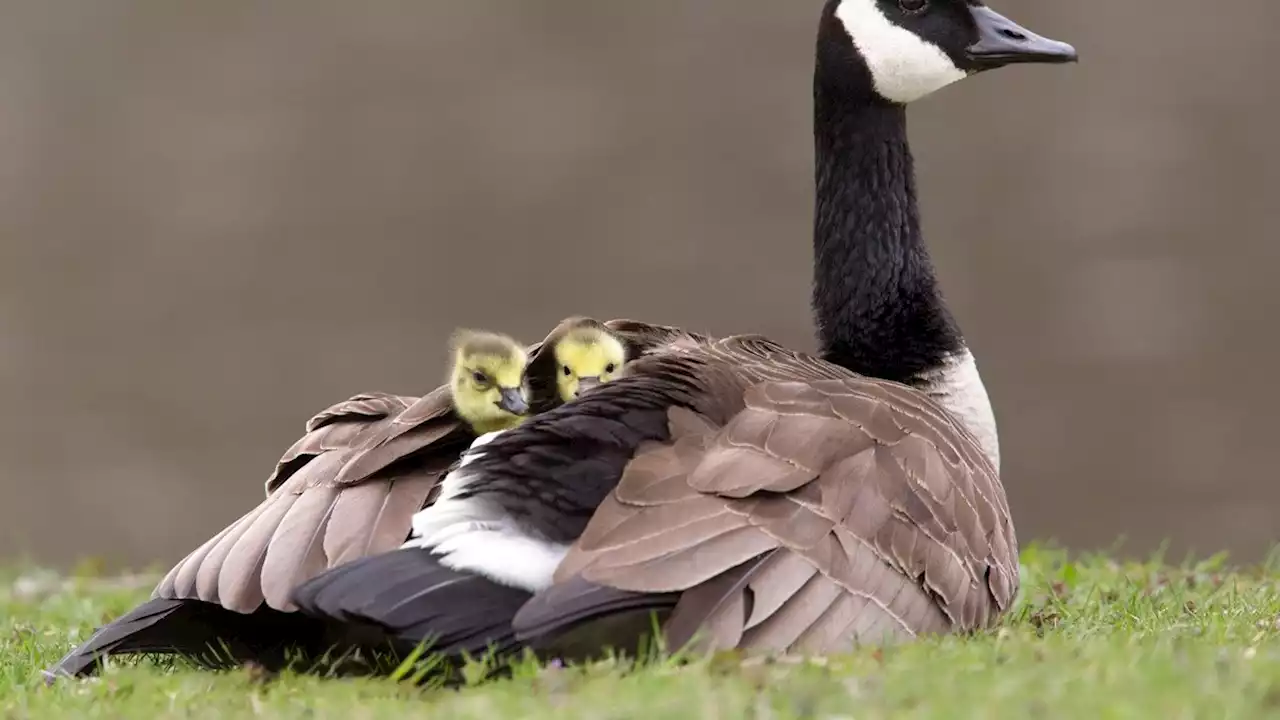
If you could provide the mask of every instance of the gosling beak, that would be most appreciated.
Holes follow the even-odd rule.
[[[970,5],[969,9],[977,27],[978,40],[967,48],[965,53],[973,71],[982,71],[1017,63],[1064,63],[1078,61],[1077,51],[1069,44],[1040,36],[1032,32],[985,6],[979,5]]]
[[[529,406],[521,388],[501,388],[499,400],[496,403],[499,408],[514,415],[525,415],[529,410]]]
[[[577,390],[575,396],[580,396],[585,392],[601,384],[599,377],[583,377],[579,379]]]

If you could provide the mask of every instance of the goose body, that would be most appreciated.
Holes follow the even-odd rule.
[[[246,613],[278,614],[280,641],[306,639],[289,623],[305,618],[327,628],[361,625],[408,647],[432,636],[444,653],[525,646],[568,654],[634,644],[657,611],[668,639],[678,645],[696,637],[709,647],[830,652],[852,645],[988,627],[1010,606],[1018,588],[1017,540],[998,472],[999,452],[994,417],[971,354],[941,297],[921,235],[904,105],[972,73],[1016,62],[1066,62],[1076,58],[1071,47],[1032,34],[973,0],[827,0],[819,26],[814,82],[815,198],[813,303],[821,347],[817,355],[802,354],[755,335],[716,338],[624,319],[604,323],[630,357],[624,376],[535,416],[460,456],[474,439],[449,411],[447,388],[417,399],[362,395],[320,413],[278,464],[263,504],[177,564],[147,603],[117,623],[111,646],[91,639],[53,670],[73,674],[90,652],[127,652],[144,634],[152,645],[185,643],[183,612],[194,606],[208,612],[203,624],[237,632],[232,620]],[[531,348],[530,372],[553,356],[546,341]],[[533,386],[535,399],[553,397],[555,392]]]
[[[853,643],[986,626],[1011,604],[1017,585],[1017,544],[997,472],[976,438],[939,404],[906,384],[869,378],[756,336],[648,341],[644,324],[617,320],[607,324],[649,348],[629,366],[627,376],[494,438],[445,479],[459,508],[448,514],[440,501],[418,513],[413,526],[448,538],[344,565],[303,584],[293,598],[306,613],[326,619],[346,617],[384,627],[409,647],[439,631],[419,613],[435,619],[442,610],[431,594],[455,581],[441,567],[524,593],[510,628],[462,650],[478,652],[495,639],[568,654],[559,640],[587,620],[654,611],[671,618],[669,640],[680,645],[700,629],[716,628],[715,646],[831,652]],[[751,599],[768,596],[774,604],[752,619],[743,614]],[[634,645],[633,638],[612,636],[591,644]],[[400,553],[420,555],[409,571]]]

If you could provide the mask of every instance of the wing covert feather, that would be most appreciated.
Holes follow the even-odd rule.
[[[740,407],[721,427],[708,420],[715,410],[672,412],[672,443],[640,449],[557,572],[557,583],[573,577],[630,592],[683,592],[670,624],[683,641],[696,617],[714,647],[730,641],[745,649],[834,651],[852,644],[987,627],[1010,605],[1017,590],[1016,541],[996,472],[970,435],[933,402],[905,386],[848,375],[834,377],[819,361],[803,362],[760,339],[745,336],[715,343],[713,351],[767,358],[768,367],[750,369]]]

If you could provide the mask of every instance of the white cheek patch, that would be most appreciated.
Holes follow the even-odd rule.
[[[891,22],[878,7],[876,0],[842,0],[836,11],[836,16],[840,21],[869,68],[876,91],[887,100],[904,104],[917,100],[965,77],[966,73],[955,65],[941,49],[912,32]]]

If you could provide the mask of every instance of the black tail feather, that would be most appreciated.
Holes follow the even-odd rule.
[[[271,670],[282,669],[294,660],[321,657],[327,652],[324,624],[312,618],[262,607],[250,614],[237,613],[214,604],[200,601],[154,598],[101,628],[44,673],[47,683],[61,677],[80,677],[94,674],[104,656],[139,654],[179,654],[207,668],[222,669],[252,660]]]
[[[638,655],[655,639],[653,630],[668,618],[680,596],[676,593],[636,593],[595,584],[576,576],[536,594],[513,618],[516,640],[542,657],[558,657],[568,661],[583,661],[597,658],[609,650]]]
[[[510,620],[531,595],[525,591],[497,584],[481,576],[447,568],[428,552],[418,549],[400,549],[350,562],[319,575],[298,588],[292,598],[304,614],[350,629],[346,640],[360,645],[385,644],[404,655],[425,644],[428,653],[451,660],[465,655],[479,656],[491,651],[504,655],[519,650]]]

